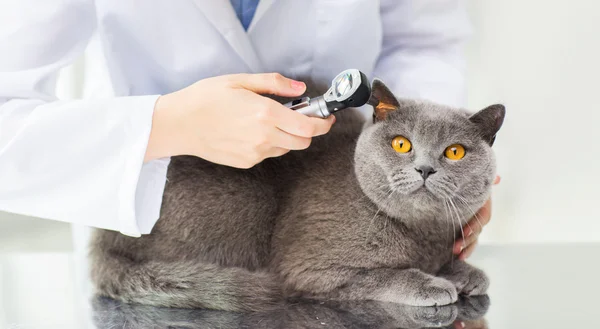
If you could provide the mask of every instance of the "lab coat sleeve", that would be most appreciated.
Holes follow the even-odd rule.
[[[58,101],[55,95],[55,84],[59,69],[71,63],[83,53],[95,29],[96,16],[94,2],[85,0],[47,0],[41,1],[9,0],[0,3],[0,104],[0,210],[119,231],[127,235],[138,236],[149,232],[159,216],[168,160],[154,161],[144,165],[143,160],[151,128],[154,105],[158,96],[125,97],[100,100]]]
[[[381,13],[383,29],[382,50],[373,74],[383,80],[398,97],[425,99],[453,106],[464,106],[466,102],[465,67],[463,48],[471,32],[471,28],[464,2],[460,0],[381,0]]]

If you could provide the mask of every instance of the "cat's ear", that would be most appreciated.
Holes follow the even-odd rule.
[[[480,130],[483,138],[491,147],[495,140],[497,133],[501,127],[503,123],[505,115],[505,107],[500,104],[496,104],[487,107],[484,109],[472,115],[469,119],[472,122],[478,125]]]
[[[376,78],[372,82],[371,92],[371,96],[368,103],[374,107],[374,121],[378,121],[385,120],[388,113],[395,111],[399,109],[400,105],[398,101],[394,95],[382,81]]]

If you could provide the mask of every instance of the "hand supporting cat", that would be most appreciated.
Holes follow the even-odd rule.
[[[460,239],[454,244],[453,249],[454,254],[459,256],[459,260],[464,260],[470,257],[474,251],[477,245],[478,239],[485,225],[489,224],[491,217],[492,205],[492,201],[490,197],[486,202],[482,208],[478,210],[464,227],[463,226],[464,237]],[[498,185],[501,180],[501,176],[496,176],[493,182],[493,185]]]

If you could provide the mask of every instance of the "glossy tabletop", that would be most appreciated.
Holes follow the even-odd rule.
[[[470,261],[485,270],[492,279],[488,297],[464,299],[457,304],[443,307],[422,308],[372,302],[319,302],[291,301],[283,308],[263,314],[240,314],[200,310],[167,309],[125,304],[92,295],[84,264],[75,255],[68,253],[0,253],[0,328],[28,329],[111,328],[412,328],[491,328],[498,329],[531,328],[595,328],[599,326],[595,321],[599,306],[600,286],[598,282],[600,245],[537,245],[501,246],[480,246]]]

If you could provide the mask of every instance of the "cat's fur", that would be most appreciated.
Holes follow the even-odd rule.
[[[111,231],[97,230],[91,245],[92,277],[99,294],[128,302],[161,306],[246,311],[264,310],[290,296],[320,299],[373,300],[420,305],[443,305],[456,302],[458,294],[473,295],[485,294],[489,282],[483,272],[453,257],[451,251],[454,238],[460,235],[460,228],[488,198],[495,173],[495,163],[491,146],[504,117],[504,106],[494,105],[472,115],[464,111],[430,103],[396,99],[382,83],[376,80],[373,87],[375,122],[363,130],[363,120],[351,110],[345,110],[329,134],[314,139],[311,148],[264,161],[248,171],[216,165],[195,157],[174,157],[170,165],[160,218],[151,234],[136,239]],[[468,152],[462,160],[452,161],[443,156],[445,148],[456,143],[463,144]],[[412,151],[405,154],[394,152],[390,141],[399,134],[412,141]],[[437,171],[424,181],[415,168],[430,166]]]

